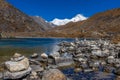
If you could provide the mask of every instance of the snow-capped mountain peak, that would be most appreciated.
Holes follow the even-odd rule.
[[[68,18],[64,19],[60,19],[56,18],[54,20],[49,23],[51,23],[57,26],[64,25],[70,22],[76,22],[80,21],[85,20],[88,18],[80,14],[77,14],[76,16],[71,19],[66,19]]]
[[[52,21],[51,22],[51,23],[58,26],[61,25],[67,24],[69,21],[69,19],[60,19],[56,18]]]
[[[71,19],[72,22],[76,22],[80,21],[85,20],[88,18],[83,16],[84,15],[79,14],[77,15]]]

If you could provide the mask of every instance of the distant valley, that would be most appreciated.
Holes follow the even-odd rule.
[[[89,38],[107,38],[112,39],[115,41],[119,41],[120,39],[120,8],[110,10],[106,10],[108,11],[98,13],[89,18],[87,18],[79,14],[74,17],[70,19],[57,19],[57,18],[50,22],[48,22],[42,18],[37,16],[31,16],[27,15],[16,8],[4,0],[0,0],[0,29],[1,37],[4,38],[8,38],[13,37],[11,38],[18,37],[72,37]]]

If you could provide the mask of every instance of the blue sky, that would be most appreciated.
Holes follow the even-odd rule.
[[[120,0],[6,0],[10,3],[23,12],[29,15],[34,16],[38,16],[36,15],[40,16],[45,19],[49,21],[53,20],[55,18],[63,19],[66,18],[71,18],[75,16],[77,14],[82,14],[87,17],[89,17],[95,14],[95,13],[102,12],[106,10],[109,10],[115,8],[120,8]]]

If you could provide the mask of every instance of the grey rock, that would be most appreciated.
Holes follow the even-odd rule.
[[[21,57],[13,58],[11,58],[11,61],[16,61],[16,62],[24,59],[26,57],[22,56]]]
[[[30,67],[26,70],[17,72],[10,72],[8,71],[4,72],[4,79],[18,79],[23,77],[29,74],[30,74],[30,73],[32,69]]]
[[[57,52],[53,52],[55,53],[52,53],[48,56],[54,57],[52,58],[59,57],[60,57],[60,54]]]
[[[30,79],[35,79],[33,80],[38,79],[38,77],[37,72],[33,71],[32,71],[30,75]]]
[[[85,69],[82,71],[87,72],[93,72],[93,70],[91,69]]]
[[[115,74],[120,75],[120,68],[118,68],[117,70],[116,68]]]
[[[67,80],[66,76],[59,70],[57,69],[51,69],[49,70],[44,72],[43,75],[42,80]]]
[[[31,56],[31,58],[37,58],[39,55],[37,53],[33,53]]]
[[[13,61],[6,61],[5,64],[6,68],[11,72],[16,72],[28,69],[29,65],[29,60],[26,58],[23,59],[23,60],[15,62]]]
[[[30,66],[32,69],[32,71],[39,72],[44,71],[44,68],[39,65],[30,65]]]
[[[0,73],[0,79],[4,78],[3,77],[3,73],[1,71]]]
[[[45,59],[49,57],[48,56],[46,53],[43,53],[42,52],[41,57]]]

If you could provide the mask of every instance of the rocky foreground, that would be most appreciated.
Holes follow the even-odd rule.
[[[49,54],[44,53],[40,54],[35,53],[29,57],[26,57],[18,53],[15,53],[12,58],[8,61],[5,62],[3,66],[3,71],[1,71],[0,76],[0,78],[4,80],[9,79],[13,80],[17,79],[22,80],[109,80],[120,79],[120,43],[116,44],[112,44],[109,40],[79,40],[77,39],[73,42],[62,42],[58,44],[59,48],[58,52],[53,53],[48,55]]]

